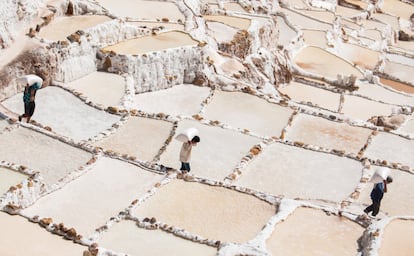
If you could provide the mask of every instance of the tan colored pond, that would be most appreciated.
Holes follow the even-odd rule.
[[[341,46],[337,51],[339,56],[352,62],[356,65],[365,69],[373,70],[376,66],[382,53],[367,48],[352,44],[344,43],[345,44],[341,44]]]
[[[154,20],[166,18],[172,21],[176,21],[180,19],[183,21],[185,20],[185,16],[180,12],[178,8],[173,2],[159,1],[154,1],[136,0],[132,1],[128,0],[119,0],[115,1],[111,0],[97,0],[98,3],[107,9],[111,12],[118,16],[125,17],[137,18],[147,20]]]
[[[232,41],[234,37],[237,33],[238,31],[239,30],[235,28],[227,25],[220,22],[217,22],[207,21],[206,24],[208,28],[208,34],[211,36],[219,43]]]
[[[357,91],[358,95],[363,95],[372,99],[392,104],[401,105],[407,105],[414,106],[414,97],[412,97],[405,95],[396,93],[388,89],[383,87],[376,84],[364,83],[359,83],[357,86],[359,87]],[[413,93],[414,91],[414,87],[412,87],[413,89]]]
[[[130,117],[126,123],[121,126],[116,132],[116,133],[95,143],[94,145],[123,154],[127,154],[131,156],[134,156],[141,160],[152,161],[167,139],[170,134],[173,125],[172,123],[153,119],[137,117]]]
[[[328,12],[324,10],[301,10],[299,11],[309,17],[311,17],[320,21],[327,23],[333,23],[333,22],[335,19],[335,14],[331,12]]]
[[[260,139],[232,131],[212,126],[203,125],[197,122],[188,120],[182,120],[178,124],[176,135],[190,127],[198,128],[201,141],[192,151],[191,162],[191,173],[197,176],[208,178],[214,180],[223,180],[226,176],[230,174],[243,157],[247,154],[252,147],[260,142]],[[181,165],[179,159],[179,155],[182,143],[177,140],[173,139],[165,151],[161,156],[159,163],[171,167],[179,169]]]
[[[327,214],[320,210],[304,208],[299,208],[283,222],[277,224],[273,233],[266,243],[266,246],[273,255],[287,255],[285,256],[303,255],[305,251],[307,255],[335,255],[339,256],[346,255],[357,255],[358,249],[357,239],[362,235],[363,229],[357,224],[347,219],[338,217],[333,215],[328,216]]]
[[[345,115],[353,119],[363,120],[365,121],[369,119],[374,116],[388,116],[392,114],[393,105],[385,104],[378,102],[355,96],[351,95],[345,95],[342,110],[341,112]]]
[[[250,19],[244,18],[235,17],[231,16],[217,15],[204,15],[203,18],[207,21],[212,21],[221,22],[225,24],[242,30],[246,30],[250,27],[251,21]]]
[[[40,37],[53,41],[61,41],[66,40],[66,37],[75,32],[79,30],[84,30],[93,27],[97,25],[112,20],[109,17],[100,15],[85,15],[81,16],[58,17],[51,21],[51,23],[41,29],[39,33]]]
[[[384,13],[388,13],[402,18],[406,20],[410,20],[410,16],[414,13],[414,6],[411,4],[405,3],[401,1],[397,0],[385,0],[381,9]]]
[[[207,87],[202,87],[189,84],[182,84],[180,85],[176,85],[170,88],[151,92],[139,93],[134,96],[134,103],[132,107],[148,113],[164,113],[170,115],[187,115],[191,116],[198,113],[201,109],[201,104],[209,95],[211,89]]]
[[[232,242],[243,243],[253,238],[258,234],[265,224],[276,212],[275,207],[255,197],[228,189],[179,180],[174,180],[157,190],[155,194],[136,208],[132,214],[142,217],[155,217],[158,221],[184,229],[189,232],[206,238],[218,240],[225,242]]]
[[[334,122],[323,118],[316,117],[309,115],[300,114],[295,117],[291,126],[288,130],[286,137],[286,139],[293,141],[300,141],[307,144],[319,146],[330,149],[344,150],[347,153],[353,153],[357,154],[361,148],[365,145],[369,135],[371,134],[371,130],[363,128],[351,126],[345,123]]]
[[[289,85],[279,89],[279,91],[289,96],[293,100],[297,102],[310,102],[315,105],[323,108],[328,109],[336,113],[338,110],[340,99],[340,95],[327,90],[322,89],[304,84],[298,82],[292,81]]]
[[[263,191],[272,195],[282,195],[288,198],[314,199],[331,200],[329,201],[339,202],[345,199],[354,191],[360,180],[362,167],[360,162],[330,154],[323,154],[297,147],[285,145],[280,143],[275,143],[265,148],[261,154],[251,161],[235,184],[241,186],[251,188],[259,191]]]
[[[383,256],[391,255],[400,256],[407,256],[411,255],[414,250],[414,244],[412,241],[412,234],[414,234],[414,220],[395,219],[385,227],[384,233],[382,237],[381,246],[379,250],[378,255]]]
[[[331,29],[331,25],[316,20],[306,16],[296,11],[292,11],[292,10],[284,8],[281,8],[281,12],[282,11],[287,15],[287,19],[292,23],[297,26],[304,29],[317,30],[321,30],[326,31],[330,29]]]
[[[15,171],[6,168],[0,167],[0,195],[1,195],[9,190],[8,189],[12,186],[14,186],[20,183],[24,180],[27,179],[27,176]]]
[[[352,74],[358,78],[362,78],[362,73],[352,66],[352,65],[341,58],[329,52],[317,47],[312,46],[308,46],[301,50],[294,58],[294,62],[301,68],[308,72],[324,76],[333,79],[337,79],[337,75],[340,74],[348,76]]]
[[[380,82],[384,85],[388,86],[396,90],[407,93],[412,94],[414,94],[414,86],[413,86],[403,83],[391,80],[383,78],[380,78]]]
[[[287,124],[290,117],[293,111],[291,109],[274,104],[271,104],[266,101],[255,96],[240,92],[226,92],[216,90],[211,101],[207,106],[205,112],[205,118],[209,120],[218,120],[235,128],[246,129],[259,134],[259,135],[272,137],[273,136],[280,137],[282,130]]]
[[[53,184],[70,173],[77,170],[81,166],[86,164],[92,156],[89,152],[84,151],[32,130],[21,127],[10,132],[6,132],[0,135],[0,159],[13,163],[20,164],[36,171],[39,171],[41,176],[47,184]],[[65,154],[60,153],[65,151]],[[39,152],[35,154],[32,152]]]
[[[28,216],[33,216],[37,215],[45,217],[51,217],[55,223],[62,223],[67,227],[73,227],[77,232],[83,236],[91,235],[95,230],[103,225],[113,217],[126,208],[136,199],[143,195],[158,182],[164,177],[147,171],[145,171],[134,165],[121,161],[104,157],[98,160],[91,170],[88,171],[59,190],[47,195],[40,199],[33,205],[23,210],[22,213]]]
[[[384,196],[381,202],[381,210],[391,216],[405,216],[414,215],[414,208],[412,207],[414,204],[414,191],[411,189],[414,185],[414,174],[398,170],[391,169],[390,175],[393,177],[393,182],[387,186],[388,192],[384,194]],[[370,194],[373,187],[373,183],[368,183],[361,192],[358,201],[362,203],[367,206],[371,204]]]
[[[357,15],[361,14],[362,10],[358,10],[351,8],[344,7],[340,5],[336,5],[335,9],[335,13],[336,15],[348,18],[350,18]]]
[[[88,97],[88,99],[95,103],[103,105],[105,107],[112,106],[116,106],[120,104],[121,99],[125,93],[125,79],[121,76],[114,74],[102,72],[94,72],[87,75],[64,85],[68,87],[72,88],[79,92]]]
[[[414,140],[406,139],[397,135],[395,135],[383,132],[381,132],[375,136],[365,152],[364,156],[373,159],[385,159],[389,162],[395,162],[410,166],[414,166],[414,158],[411,156],[414,151]]]
[[[125,41],[119,43],[114,45],[103,48],[103,51],[113,51],[119,54],[142,54],[154,51],[158,51],[170,48],[174,48],[193,45],[197,45],[197,41],[191,38],[188,34],[178,31],[169,31],[171,32],[166,32],[155,35],[150,36],[146,36]]]
[[[243,13],[247,13],[240,4],[236,3],[232,3],[230,2],[228,3],[224,3],[224,8],[229,11],[239,12]]]
[[[109,230],[103,233],[102,237],[99,241],[99,246],[109,249],[112,251],[126,253],[129,255],[170,255],[191,256],[195,255],[206,256],[213,256],[217,254],[217,250],[216,248],[201,244],[192,242],[169,233],[159,230],[149,230],[138,227],[135,222],[125,220],[111,226]]]
[[[327,42],[326,33],[325,31],[313,30],[302,30],[303,32],[303,36],[305,43],[312,46],[316,46],[322,48],[326,48],[328,47]]]
[[[0,255],[9,256],[25,255],[26,256],[52,255],[69,256],[83,255],[83,251],[87,250],[87,247],[72,242],[64,239],[60,236],[52,234],[48,231],[37,224],[29,222],[28,220],[18,215],[12,216],[0,211],[0,226],[2,227],[0,230]]]

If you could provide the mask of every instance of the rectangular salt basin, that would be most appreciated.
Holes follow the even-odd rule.
[[[160,222],[180,228],[182,228],[191,233],[202,237],[227,242],[232,242],[243,243],[253,238],[258,234],[265,224],[275,213],[276,207],[251,195],[220,187],[206,185],[194,182],[187,182],[180,180],[174,180],[163,186],[152,196],[136,208],[132,214],[141,217],[154,217]]]
[[[334,122],[323,118],[311,116],[312,115],[299,114],[294,118],[290,128],[287,131],[286,139],[292,141],[299,141],[308,144],[331,149],[342,150],[346,153],[352,153],[357,154],[363,147],[366,143],[371,132],[371,130],[363,128],[351,126],[345,123]]]
[[[1,159],[13,163],[23,165],[35,171],[39,171],[42,178],[49,185],[54,184],[72,172],[78,170],[79,167],[84,165],[92,158],[92,154],[38,132],[22,127],[0,134],[0,153]]]
[[[117,252],[123,252],[129,255],[168,255],[191,256],[197,255],[202,256],[213,256],[217,254],[217,248],[212,247],[195,242],[179,237],[161,230],[149,230],[138,227],[136,223],[132,221],[125,220],[114,224],[108,231],[103,233],[99,241],[99,246]]]
[[[270,103],[263,99],[246,93],[236,92],[226,92],[217,90],[214,93],[212,100],[207,106],[205,112],[205,118],[209,120],[217,120],[234,128],[246,129],[261,136],[276,137],[280,137],[282,130],[288,123],[293,111],[289,108]]]
[[[12,216],[0,211],[0,255],[5,256],[18,256],[22,255],[27,256],[51,255],[68,256],[81,256],[88,248],[79,244],[73,243],[73,241],[66,240],[59,236],[51,233],[37,224],[29,222],[27,219],[17,215]]]
[[[378,255],[381,256],[386,256],[390,255],[397,256],[408,256],[413,254],[414,248],[414,244],[412,240],[412,234],[414,234],[414,221],[412,220],[397,219],[392,221],[385,227],[384,232],[381,238],[381,247],[379,248]]]
[[[342,109],[342,113],[350,118],[359,120],[366,121],[374,116],[388,116],[392,114],[392,110],[394,106],[382,103],[356,96],[348,95],[344,95],[344,101]]]
[[[365,151],[364,156],[374,160],[378,159],[382,160],[386,160],[387,162],[400,163],[404,165],[408,165],[410,168],[414,168],[414,156],[413,158],[414,150],[414,141],[409,139],[404,138],[399,136],[383,132],[381,132],[374,136],[370,144]]]
[[[277,224],[274,231],[271,236],[266,242],[266,246],[272,255],[296,256],[299,255],[358,255],[358,243],[356,242],[363,232],[363,228],[350,220],[333,215],[328,216],[324,211],[318,209],[302,208],[298,208],[284,221]]]
[[[215,180],[221,180],[231,173],[240,161],[249,151],[254,145],[260,143],[259,139],[232,131],[220,128],[204,125],[194,121],[184,120],[178,123],[176,135],[188,128],[193,127],[198,128],[201,141],[192,150],[190,163],[191,167],[191,173],[197,176],[204,177]],[[162,154],[159,163],[173,168],[179,169],[181,165],[179,159],[179,155],[182,143],[174,138],[167,147],[166,151]]]
[[[236,180],[235,185],[246,187],[271,194],[276,196],[282,195],[288,198],[317,199],[340,202],[348,197],[356,188],[360,180],[362,173],[362,167],[361,163],[350,159],[329,154],[321,153],[297,147],[285,145],[280,143],[276,143],[264,148],[262,153],[252,160],[242,172],[240,178]]]
[[[89,235],[96,229],[100,227],[127,207],[135,200],[144,195],[146,191],[163,178],[162,176],[143,170],[136,166],[125,162],[105,157],[101,157],[93,167],[81,176],[69,183],[59,190],[40,198],[35,204],[22,211],[23,214],[30,217],[37,215],[44,217],[51,217],[55,223],[62,223],[67,227],[73,227],[80,234],[84,236]]]
[[[146,161],[152,161],[168,138],[172,129],[173,124],[169,122],[147,118],[137,117],[131,116],[124,124],[119,127],[115,133],[93,144],[108,150],[112,150],[119,153],[137,157],[138,159]]]

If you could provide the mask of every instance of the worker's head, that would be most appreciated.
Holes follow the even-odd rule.
[[[199,142],[200,142],[200,140],[199,136],[194,136],[191,141],[192,144],[195,145]]]
[[[387,176],[386,180],[387,184],[392,183],[393,182],[393,178],[391,176]]]

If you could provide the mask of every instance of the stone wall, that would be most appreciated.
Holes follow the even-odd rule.
[[[109,52],[105,53],[101,52],[101,56],[98,62],[98,69],[114,73],[129,74],[133,77],[135,90],[136,93],[159,90],[171,87],[174,85],[185,83],[192,83],[202,68],[202,64],[201,49],[197,46],[188,46],[177,48],[137,55],[119,55]]]

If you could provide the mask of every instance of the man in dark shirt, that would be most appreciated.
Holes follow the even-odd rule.
[[[19,121],[22,121],[22,118],[27,118],[27,122],[28,124],[34,112],[35,108],[35,97],[37,89],[41,87],[40,83],[37,82],[31,85],[27,83],[23,94],[24,110],[24,114],[19,116]]]
[[[377,183],[374,186],[373,190],[372,190],[370,195],[372,202],[372,204],[366,208],[365,208],[364,212],[367,214],[372,211],[372,216],[376,216],[379,212],[380,208],[380,204],[384,194],[385,193],[387,192],[387,184],[391,183],[393,180],[391,176],[388,176],[383,182]]]

